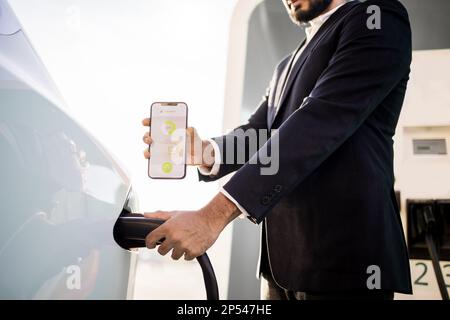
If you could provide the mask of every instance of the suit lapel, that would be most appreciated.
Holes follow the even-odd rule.
[[[297,75],[311,53],[315,48],[332,25],[342,17],[348,12],[346,8],[354,6],[352,5],[348,6],[353,2],[350,2],[340,8],[321,26],[312,40],[308,43],[290,72],[285,88],[281,95],[280,99],[277,105],[276,113],[272,118],[271,125],[268,127],[270,128],[274,122],[287,97],[290,90],[295,80]]]
[[[285,65],[281,73],[277,79],[276,84],[274,90],[275,94],[274,92],[273,106],[269,108],[267,122],[267,126],[270,127],[276,114],[283,89],[287,80],[288,74],[289,76],[289,71],[292,67],[293,62],[298,52],[306,42],[305,38],[298,47],[294,51],[291,55],[288,62]]]
[[[275,106],[279,106],[279,101],[280,103],[281,96],[283,89],[284,88],[293,63],[298,52],[304,45],[306,41],[306,39],[304,39],[301,43],[296,49],[291,56],[289,62],[284,69],[278,81],[277,82],[276,91],[275,102]]]

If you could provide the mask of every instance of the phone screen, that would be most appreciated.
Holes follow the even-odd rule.
[[[186,139],[187,117],[187,105],[184,103],[154,103],[151,107],[151,119],[150,134],[153,141],[150,147],[150,155],[148,172],[149,178],[162,179],[181,179],[185,177],[186,169]]]

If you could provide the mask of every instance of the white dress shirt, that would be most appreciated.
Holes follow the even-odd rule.
[[[306,24],[305,30],[306,34],[306,41],[304,45],[298,50],[291,67],[290,73],[291,72],[298,60],[304,49],[314,37],[320,28],[325,22],[330,17],[342,6],[346,3],[344,3],[329,11],[315,18]],[[201,174],[213,176],[218,174],[222,160],[219,147],[214,140],[209,139],[209,141],[213,147],[215,155],[215,161],[212,167],[206,167],[202,166],[198,168]],[[243,213],[244,217],[249,215],[245,209],[223,188],[221,188],[220,192],[236,205],[239,210]],[[290,75],[289,73],[286,79],[289,79]]]

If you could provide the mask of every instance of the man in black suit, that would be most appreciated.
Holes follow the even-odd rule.
[[[169,220],[147,237],[147,247],[154,248],[158,239],[165,238],[158,252],[165,254],[173,249],[172,257],[192,259],[206,251],[214,242],[225,226],[240,214],[244,214],[255,223],[264,223],[260,269],[267,289],[265,297],[272,299],[392,299],[394,292],[411,293],[409,262],[398,208],[393,189],[393,137],[405,95],[411,60],[411,31],[407,12],[398,0],[370,0],[365,2],[337,0],[283,0],[291,18],[297,24],[308,23],[306,40],[277,66],[264,99],[246,124],[223,136],[201,142],[202,148],[191,148],[189,164],[201,165],[199,178],[204,181],[216,180],[230,173],[236,172],[211,202],[198,211],[156,212],[146,216]],[[200,140],[192,127],[189,131],[191,144]],[[378,12],[381,24],[373,23],[373,15]],[[257,149],[252,138],[248,131],[256,132]],[[205,156],[211,149],[215,155],[212,160]],[[152,141],[147,133],[143,140],[149,145]],[[265,142],[261,132],[268,132],[269,139]],[[150,120],[145,118],[144,125],[150,125]],[[273,171],[267,164],[268,155]]]

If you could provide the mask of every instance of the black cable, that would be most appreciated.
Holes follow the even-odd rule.
[[[217,282],[215,275],[214,270],[207,254],[206,253],[196,258],[201,267],[203,274],[204,281],[206,290],[207,300],[219,300],[219,294]]]
[[[449,297],[446,285],[439,262],[439,259],[435,242],[433,236],[427,232],[426,237],[426,241],[428,249],[429,254],[431,258],[434,270],[442,299],[445,300],[449,300]]]
[[[117,220],[114,227],[113,234],[115,241],[123,248],[127,250],[131,248],[138,248],[146,246],[145,239],[149,233],[165,222],[162,220],[145,218],[141,215],[133,214],[125,210],[124,210],[121,215]],[[218,286],[214,270],[207,254],[206,253],[196,258],[202,270],[206,292],[207,300],[219,300],[219,295]]]
[[[439,262],[439,257],[436,244],[434,235],[436,231],[436,221],[433,210],[433,206],[426,206],[423,211],[423,215],[425,227],[425,238],[430,258],[431,258],[434,271],[441,295],[443,300],[449,300],[449,296],[448,294],[446,285]]]

